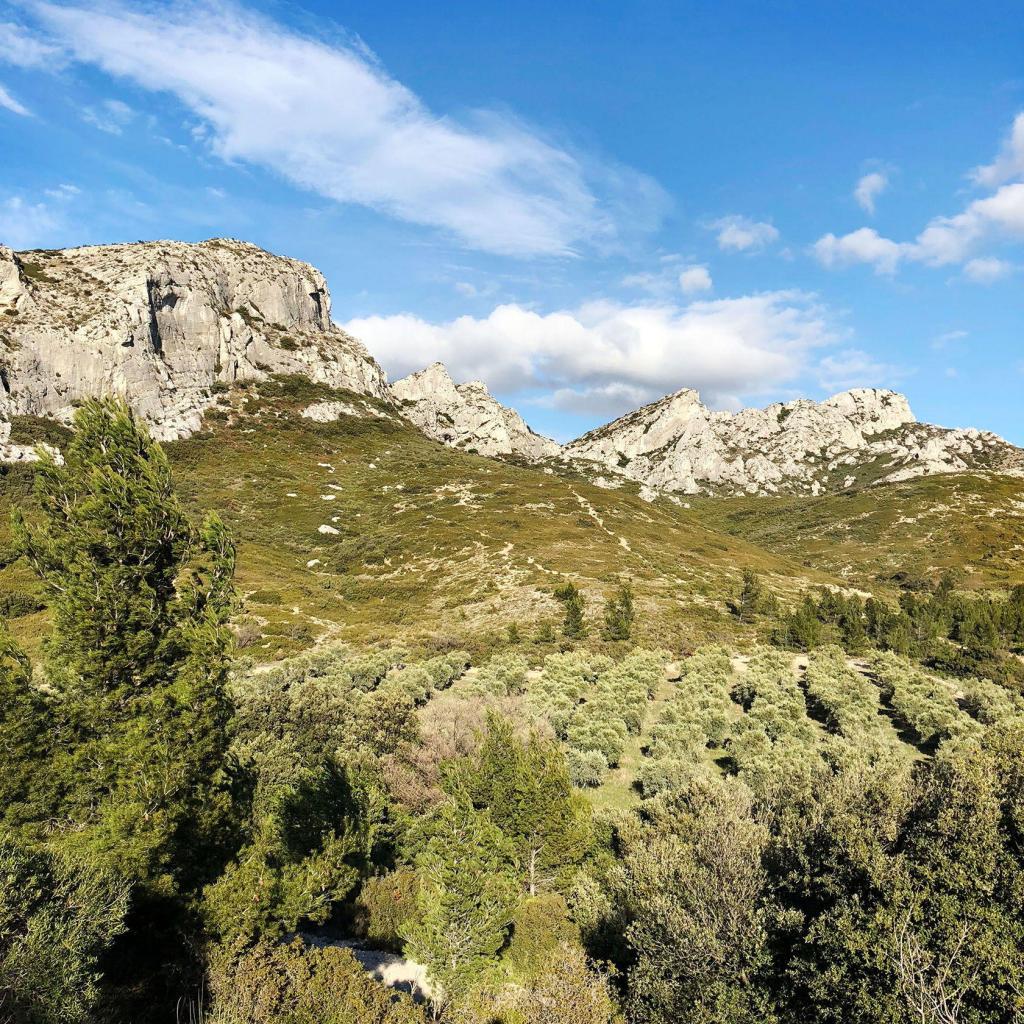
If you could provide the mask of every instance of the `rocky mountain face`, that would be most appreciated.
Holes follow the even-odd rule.
[[[683,389],[587,434],[566,446],[562,458],[593,466],[641,483],[646,489],[691,494],[816,494],[877,482],[903,480],[931,474],[983,469],[1024,473],[1024,452],[991,433],[974,430],[950,430],[917,422],[905,397],[889,390],[853,389],[818,403],[803,399],[734,413],[709,411],[693,389]]]
[[[456,385],[442,363],[434,364],[391,385],[392,394],[399,403],[401,413],[429,436],[451,446],[489,456],[516,455],[534,461],[558,455],[561,450],[556,442],[533,432],[515,410],[504,406],[491,396],[486,386],[478,381]]]
[[[360,342],[331,323],[329,294],[323,276],[310,265],[270,254],[247,242],[216,238],[195,245],[168,241],[17,253],[0,245],[0,462],[31,460],[33,448],[10,442],[12,416],[47,416],[68,423],[81,400],[98,395],[125,396],[161,440],[185,437],[198,429],[217,392],[233,382],[259,381],[273,374],[299,374],[367,400],[318,402],[303,414],[319,422],[345,415],[391,417],[399,412],[427,435],[450,446],[490,456],[514,455],[534,462],[558,457],[608,483],[630,479],[642,484],[642,493],[723,494],[821,493],[872,483],[967,470],[1024,473],[1024,453],[989,432],[948,429],[917,423],[904,396],[885,390],[855,389],[818,403],[802,400],[734,413],[709,411],[694,390],[684,389],[589,433],[564,447],[533,432],[517,412],[498,403],[481,382],[456,384],[440,362],[389,386],[382,370]]]
[[[0,245],[0,425],[16,415],[46,416],[67,422],[82,399],[102,395],[125,396],[160,440],[184,437],[197,430],[216,386],[262,379],[272,374],[303,374],[315,381],[390,401],[385,375],[361,343],[330,323],[330,297],[323,276],[310,265],[270,254],[249,243],[216,238],[195,245],[167,241],[16,253]]]

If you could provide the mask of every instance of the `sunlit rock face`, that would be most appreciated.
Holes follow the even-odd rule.
[[[125,398],[160,439],[182,438],[197,430],[217,384],[262,380],[272,374],[300,374],[330,386],[389,400],[385,375],[361,343],[330,323],[330,297],[322,274],[308,264],[270,254],[249,243],[215,238],[197,245],[166,241],[18,253],[0,246],[0,420],[27,414],[69,421],[77,404],[89,397],[112,395]]]
[[[587,434],[564,447],[564,458],[600,466],[657,491],[696,493],[822,493],[861,484],[973,469],[1021,470],[1024,454],[994,434],[970,430],[948,430],[917,422],[904,395],[881,389],[854,389],[820,402],[801,400],[733,413],[710,411],[693,389],[683,389]]]
[[[491,396],[486,386],[480,381],[456,384],[442,363],[436,363],[395,383],[390,388],[403,414],[428,435],[448,445],[490,456],[515,455],[534,461],[558,455],[561,447],[555,442],[533,432],[515,410],[504,406]]]

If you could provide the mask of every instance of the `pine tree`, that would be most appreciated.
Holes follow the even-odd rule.
[[[760,612],[764,598],[764,592],[762,584],[757,574],[749,568],[742,571],[742,587],[739,597],[732,605],[732,609],[740,622],[752,622],[756,616]]]
[[[91,400],[78,411],[63,465],[44,456],[34,484],[42,516],[30,523],[20,516],[15,520],[15,543],[49,590],[54,625],[45,646],[45,672],[54,710],[48,765],[59,791],[50,815],[63,825],[50,842],[167,894],[194,882],[226,804],[222,783],[230,706],[225,691],[230,634],[226,627],[233,595],[234,548],[222,523],[211,515],[200,529],[192,525],[175,495],[167,457],[123,403]]]
[[[632,588],[629,584],[623,584],[613,596],[608,598],[605,605],[605,615],[604,638],[610,641],[627,641],[631,638],[633,625],[635,618],[634,598]]]
[[[562,602],[565,610],[563,622],[563,635],[570,639],[578,639],[586,636],[586,628],[584,620],[585,601],[582,593],[573,583],[568,583],[554,591],[556,598]]]
[[[512,870],[512,851],[507,840],[485,811],[477,811],[465,800],[453,799],[442,806],[429,827],[430,836],[414,862],[420,886],[417,893],[417,917],[403,931],[410,957],[425,965],[431,978],[442,985],[447,996],[456,996],[465,990],[491,966],[504,942],[517,904],[517,886]]]
[[[468,792],[476,805],[490,810],[491,818],[513,845],[525,886],[531,896],[564,880],[565,873],[583,859],[591,838],[589,804],[573,790],[564,755],[558,746],[533,735],[524,743],[516,737],[509,721],[490,714],[486,737],[469,772]]]

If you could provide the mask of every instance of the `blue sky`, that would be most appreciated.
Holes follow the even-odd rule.
[[[1024,444],[1024,26],[1019,3],[562,3],[182,4],[0,2],[0,240],[19,249],[154,238],[240,237],[320,266],[332,287],[334,319],[363,338],[393,378],[442,358],[458,379],[481,378],[540,430],[563,439],[681,386],[695,386],[718,408],[830,393],[851,386],[889,386],[907,393],[919,418],[952,426],[979,426]]]

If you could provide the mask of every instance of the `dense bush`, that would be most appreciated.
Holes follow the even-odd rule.
[[[387,1024],[423,1024],[426,1019],[423,1011],[408,996],[398,994],[371,980],[349,950],[330,946],[323,948],[305,945],[299,938],[288,944],[262,942],[250,948],[224,951],[215,959],[210,975],[210,993],[213,1004],[210,1024]]]

